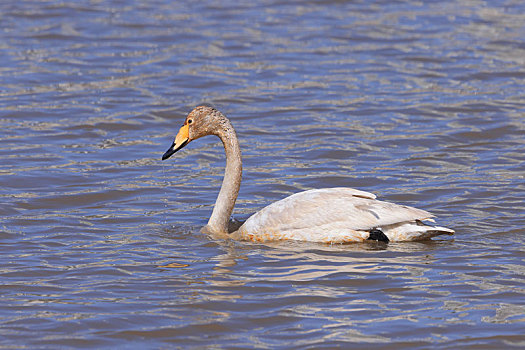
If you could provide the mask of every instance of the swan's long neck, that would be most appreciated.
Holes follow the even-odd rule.
[[[222,127],[216,132],[223,143],[226,155],[226,165],[224,179],[211,216],[208,222],[208,229],[216,233],[228,233],[228,224],[239,192],[242,175],[242,167],[241,152],[236,134],[229,120],[225,118],[221,121]]]

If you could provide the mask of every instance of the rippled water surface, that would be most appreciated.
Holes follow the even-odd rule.
[[[525,207],[525,4],[521,1],[302,1],[213,2],[151,1],[22,1],[0,3],[0,273],[0,348],[294,348],[349,347],[386,349],[413,348],[525,348]],[[425,209],[437,215],[439,224],[456,229],[456,235],[424,243],[326,245],[291,242],[263,244],[217,240],[199,232],[209,216],[222,179],[224,155],[218,139],[210,137],[194,142],[166,162],[159,161],[187,113],[201,102],[214,105],[230,117],[239,134],[244,160],[243,182],[234,215],[243,218],[267,204],[301,190],[344,185],[372,192],[382,199]]]

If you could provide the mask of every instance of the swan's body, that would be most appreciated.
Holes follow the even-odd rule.
[[[229,222],[240,187],[242,172],[241,154],[236,134],[230,122],[222,113],[215,109],[201,106],[190,112],[169,150],[161,157],[165,160],[192,140],[208,135],[217,135],[223,143],[227,158],[224,180],[211,216],[208,223],[204,228],[206,232],[236,239],[258,241],[291,240],[332,243],[361,242],[370,239],[385,241],[407,241],[424,240],[442,234],[454,234],[452,229],[424,224],[421,220],[430,220],[434,216],[424,210],[377,200],[374,194],[350,188],[328,188],[311,190],[297,193],[267,206],[247,219],[237,230],[229,231]]]

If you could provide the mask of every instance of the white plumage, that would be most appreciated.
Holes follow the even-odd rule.
[[[291,240],[331,243],[361,242],[372,237],[371,232],[380,232],[380,236],[386,235],[385,241],[411,241],[428,239],[441,234],[454,234],[452,229],[424,224],[422,220],[430,220],[434,216],[426,211],[407,206],[377,200],[374,194],[354,189],[341,187],[310,190],[294,194],[267,206],[251,216],[236,231],[228,232],[229,220],[239,191],[242,173],[241,153],[235,132],[229,120],[217,110],[209,107],[196,107],[187,117],[170,149],[163,156],[164,160],[193,140],[206,135],[217,135],[222,141],[225,149],[227,160],[224,180],[211,217],[204,230],[210,233],[238,239],[257,241]]]
[[[239,238],[260,241],[266,241],[280,239],[290,239],[319,242],[334,243],[359,242],[368,239],[370,230],[376,228],[384,232],[390,241],[410,241],[430,238],[438,234],[454,232],[450,229],[438,228],[422,224],[421,220],[431,219],[433,215],[423,210],[382,201],[376,200],[373,194],[349,188],[340,187],[310,190],[298,193],[271,204],[251,216],[238,230],[235,234]]]

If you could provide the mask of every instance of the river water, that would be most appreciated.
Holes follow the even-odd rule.
[[[469,349],[525,347],[525,164],[525,4],[521,1],[286,1],[280,0],[204,2],[180,1],[20,1],[0,2],[0,292],[0,348],[282,348]],[[239,135],[244,161],[243,182],[234,216],[242,218],[270,203],[301,190],[345,185],[374,193],[382,199],[418,207],[438,215],[438,224],[456,229],[456,235],[419,243],[329,245],[294,242],[260,244],[212,239],[199,231],[208,219],[222,179],[225,155],[218,139],[210,137],[196,141],[165,162],[160,161],[187,113],[199,103],[212,104],[229,116]]]

